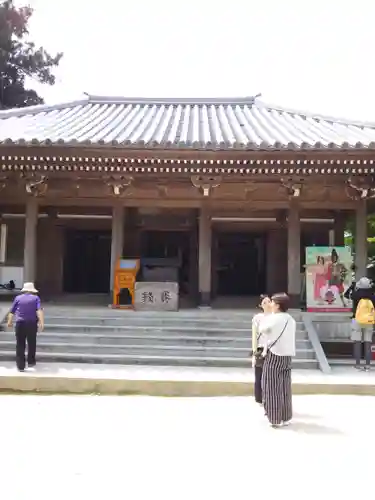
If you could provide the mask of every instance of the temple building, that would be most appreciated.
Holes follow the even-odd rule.
[[[141,258],[145,266],[141,273],[152,273],[153,266],[162,268],[179,282],[180,296],[190,304],[211,305],[221,298],[254,296],[265,291],[287,291],[297,305],[301,294],[305,247],[315,245],[343,245],[347,217],[356,215],[355,257],[359,275],[366,273],[366,213],[371,210],[375,191],[375,124],[358,123],[267,106],[256,98],[156,99],[86,96],[83,100],[52,106],[44,105],[0,112],[0,283],[14,275],[17,281],[35,281],[43,295],[109,293],[113,286],[113,272],[118,256]]]

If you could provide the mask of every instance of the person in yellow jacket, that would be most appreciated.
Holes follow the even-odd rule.
[[[361,369],[362,343],[364,352],[365,361],[364,370],[369,372],[370,368],[372,354],[371,349],[373,338],[375,319],[375,297],[371,281],[368,277],[363,277],[357,281],[350,294],[352,302],[352,318],[351,339],[353,343],[353,354],[355,361],[355,369]],[[369,315],[371,317],[365,317]]]
[[[262,404],[263,400],[262,395],[262,380],[263,364],[264,358],[262,354],[264,346],[263,339],[259,329],[261,321],[268,315],[272,313],[271,306],[271,300],[268,294],[262,294],[260,298],[259,306],[262,312],[255,315],[252,320],[252,365],[255,371],[254,394],[255,400],[258,404]]]

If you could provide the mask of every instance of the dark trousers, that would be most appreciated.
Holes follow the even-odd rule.
[[[27,361],[29,366],[34,366],[36,363],[35,355],[36,355],[37,324],[38,322],[17,322],[15,327],[16,339],[16,362],[18,370],[24,370],[26,362],[25,356],[26,342],[27,344],[28,352]]]
[[[353,349],[355,361],[357,366],[359,366],[361,362],[362,352],[362,342],[358,341],[354,341],[354,345]],[[372,354],[371,348],[373,343],[369,342],[363,342],[364,348],[364,350],[365,362],[367,366],[370,366],[371,362]]]
[[[262,380],[263,366],[255,366],[255,373],[254,392],[255,400],[258,404],[263,402],[262,397]]]

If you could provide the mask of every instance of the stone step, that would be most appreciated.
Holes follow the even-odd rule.
[[[329,358],[329,364],[333,366],[351,366],[351,364],[354,368],[355,362],[355,361],[353,357],[349,357],[345,358]],[[364,367],[365,360],[364,362],[364,359],[361,359],[361,363]],[[374,361],[371,362],[374,364]]]
[[[59,332],[51,333],[45,331],[38,336],[38,342],[47,342],[82,343],[124,345],[134,344],[143,345],[149,345],[151,344],[159,346],[174,344],[175,345],[206,346],[213,346],[220,345],[230,347],[243,347],[250,348],[251,344],[251,336],[217,336],[205,335],[201,336],[187,335],[174,335],[134,334],[130,333],[122,334],[110,334],[77,332],[71,333],[63,333]],[[311,345],[308,339],[296,339],[297,349],[302,349],[307,348]],[[0,341],[10,341],[14,342],[14,333],[9,331],[1,333]]]
[[[105,316],[124,316],[128,315],[169,317],[170,316],[227,316],[229,312],[233,316],[245,317],[253,315],[261,311],[258,309],[220,309],[200,308],[180,309],[177,311],[136,311],[133,309],[120,309],[109,307],[101,307],[96,305],[82,306],[84,305],[77,306],[73,305],[55,306],[44,302],[44,311],[51,314],[64,316],[68,310],[71,315],[80,315],[85,314],[90,317],[93,314]],[[297,317],[300,311],[296,310],[292,310],[291,314],[297,313]]]
[[[233,328],[229,329],[221,326],[199,328],[195,326],[181,324],[174,326],[158,326],[130,325],[126,324],[113,326],[103,325],[78,324],[51,324],[47,321],[45,327],[45,332],[59,332],[61,333],[86,332],[94,333],[99,332],[105,335],[109,333],[114,334],[123,334],[131,332],[142,334],[154,333],[160,335],[173,335],[180,336],[185,334],[206,335],[244,336],[249,337],[251,334],[251,328]],[[301,329],[297,329],[297,338],[307,338],[307,332]]]
[[[104,356],[102,354],[62,352],[61,353],[45,352],[38,352],[37,359],[39,363],[57,362],[58,363],[90,363],[111,364],[134,365],[171,366],[196,366],[231,367],[251,367],[251,360],[247,358],[219,357],[192,357],[169,356],[141,355],[134,356],[123,354],[108,354]],[[293,359],[293,368],[298,369],[317,369],[318,365],[317,361],[312,359]],[[0,349],[0,361],[14,361],[14,352]]]
[[[80,324],[98,326],[119,326],[124,325],[170,327],[184,325],[188,326],[192,328],[196,327],[203,328],[210,327],[215,328],[219,326],[223,328],[251,328],[252,316],[242,320],[233,317],[213,318],[195,317],[187,318],[176,316],[162,318],[150,316],[139,316],[135,314],[131,316],[115,317],[76,316],[65,317],[61,316],[50,316],[46,314],[46,323],[53,325],[57,324],[74,325]],[[302,329],[303,323],[298,321],[296,326]]]
[[[127,355],[137,356],[146,355],[163,356],[171,354],[182,357],[204,356],[213,357],[219,357],[223,356],[237,358],[248,358],[250,353],[249,347],[206,346],[163,345],[165,346],[151,345],[142,345],[136,344],[124,345],[102,344],[82,343],[48,342],[43,340],[38,343],[38,352],[48,352],[59,353],[64,352],[101,354],[104,356],[108,354],[119,354],[123,353]],[[315,354],[312,349],[306,348],[297,350],[297,358],[314,358]],[[0,350],[15,350],[15,341],[10,341],[0,340]]]
[[[187,308],[182,308],[177,311],[136,311],[132,309],[119,309],[108,306],[102,306],[93,304],[85,305],[74,305],[73,303],[69,305],[61,305],[44,302],[44,310],[49,314],[64,316],[68,310],[70,315],[85,315],[90,316],[94,314],[100,316],[122,316],[126,315],[170,317],[172,316],[187,317],[208,316],[206,317],[228,316],[228,314],[234,317],[249,317],[260,312],[259,308],[236,309],[234,308],[199,308],[195,307]],[[294,317],[301,317],[302,312],[298,309],[290,309],[288,312]]]
[[[195,310],[172,312],[141,312],[112,310],[108,308],[55,308],[47,307],[45,311],[46,321],[45,331],[39,335],[37,348],[38,362],[66,362],[130,364],[140,365],[203,366],[233,367],[250,366],[251,330],[251,319],[257,311],[238,312],[234,311]],[[293,363],[294,367],[314,369],[319,367],[316,358],[300,315],[294,315],[297,322],[297,355]],[[5,330],[0,337],[0,360],[14,360],[15,341],[13,331]]]

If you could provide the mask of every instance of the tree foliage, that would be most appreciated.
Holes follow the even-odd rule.
[[[369,263],[375,265],[375,214],[370,214],[367,218],[367,248]],[[351,246],[354,253],[355,237],[355,218],[353,215],[347,222],[345,236],[345,245]]]
[[[42,47],[37,48],[33,42],[29,40],[28,24],[34,10],[29,6],[15,7],[13,0],[7,0],[0,3],[0,108],[21,107],[43,103],[43,99],[32,89],[25,89],[26,76],[31,77],[42,83],[53,85],[55,81],[55,77],[52,71],[60,63],[62,52],[52,56]]]

